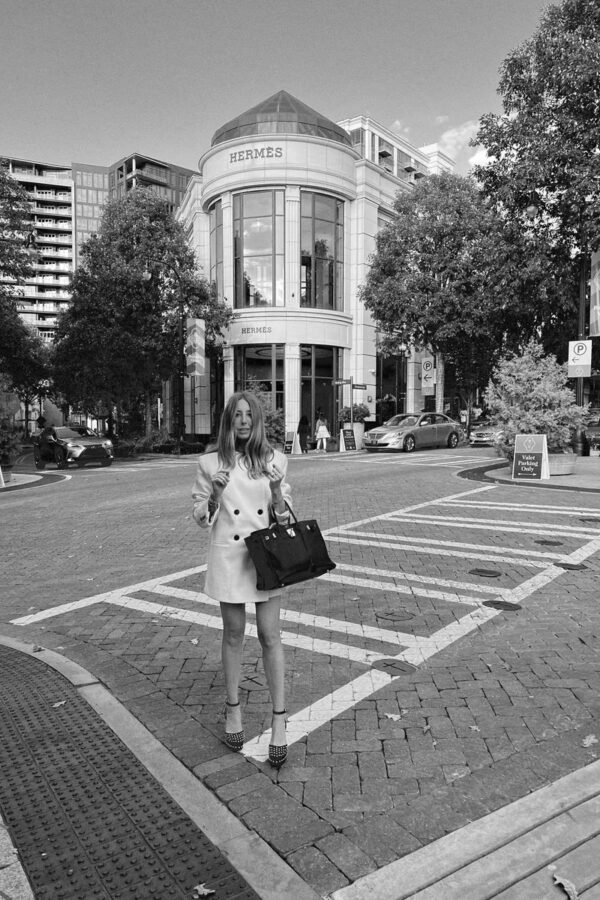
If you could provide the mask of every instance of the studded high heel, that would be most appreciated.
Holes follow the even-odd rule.
[[[224,736],[224,743],[232,750],[238,752],[242,749],[245,738],[243,728],[241,731],[232,733],[225,731]],[[236,703],[231,703],[226,700],[224,710],[225,717],[227,712],[227,707],[234,708],[240,705],[239,701]]]
[[[278,770],[284,763],[286,761],[288,748],[287,744],[283,745],[279,745],[269,744],[268,753],[269,762],[272,767]],[[273,711],[272,716],[280,715],[286,715],[287,711],[288,710],[284,709],[280,711]]]

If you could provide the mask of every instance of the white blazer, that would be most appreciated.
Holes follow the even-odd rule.
[[[193,516],[198,525],[210,528],[207,571],[204,592],[210,597],[220,602],[232,603],[263,602],[280,591],[260,591],[256,590],[256,571],[243,539],[253,531],[268,527],[274,516],[271,510],[271,492],[267,476],[252,479],[244,465],[242,455],[237,452],[235,467],[230,472],[230,479],[222,494],[217,511],[210,518],[208,510],[208,500],[212,490],[212,476],[221,468],[217,451],[203,453],[198,460],[197,474],[192,493],[193,501]],[[281,485],[283,497],[291,506],[291,490],[286,481],[287,457],[275,449],[273,461],[284,474]],[[277,519],[288,522],[288,514]]]

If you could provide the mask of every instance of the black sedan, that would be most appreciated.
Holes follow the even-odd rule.
[[[55,462],[59,469],[65,469],[71,461],[81,468],[88,462],[98,462],[103,466],[111,466],[114,457],[112,441],[99,436],[87,428],[63,426],[53,426],[45,428],[34,437],[34,461],[37,469],[44,469],[47,462]]]
[[[434,446],[446,446],[452,448],[456,447],[460,439],[460,426],[444,414],[435,413],[415,414],[406,413],[394,416],[383,425],[366,432],[363,439],[363,445],[367,451],[400,451],[411,452],[416,449]]]

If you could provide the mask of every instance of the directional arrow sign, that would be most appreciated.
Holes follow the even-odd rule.
[[[343,380],[337,380],[332,383],[335,383],[333,384],[338,386],[351,383],[350,382],[350,379],[347,379]]]
[[[573,378],[589,378],[591,374],[592,341],[590,340],[569,341],[568,368],[568,377]]]

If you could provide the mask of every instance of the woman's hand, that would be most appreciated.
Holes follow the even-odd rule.
[[[211,480],[212,486],[211,496],[216,502],[220,502],[220,498],[230,479],[230,475],[228,471],[224,469],[220,469],[213,475]]]
[[[272,464],[271,466],[265,469],[265,474],[269,480],[269,484],[272,494],[280,492],[281,484],[283,477],[283,472],[276,464]]]

